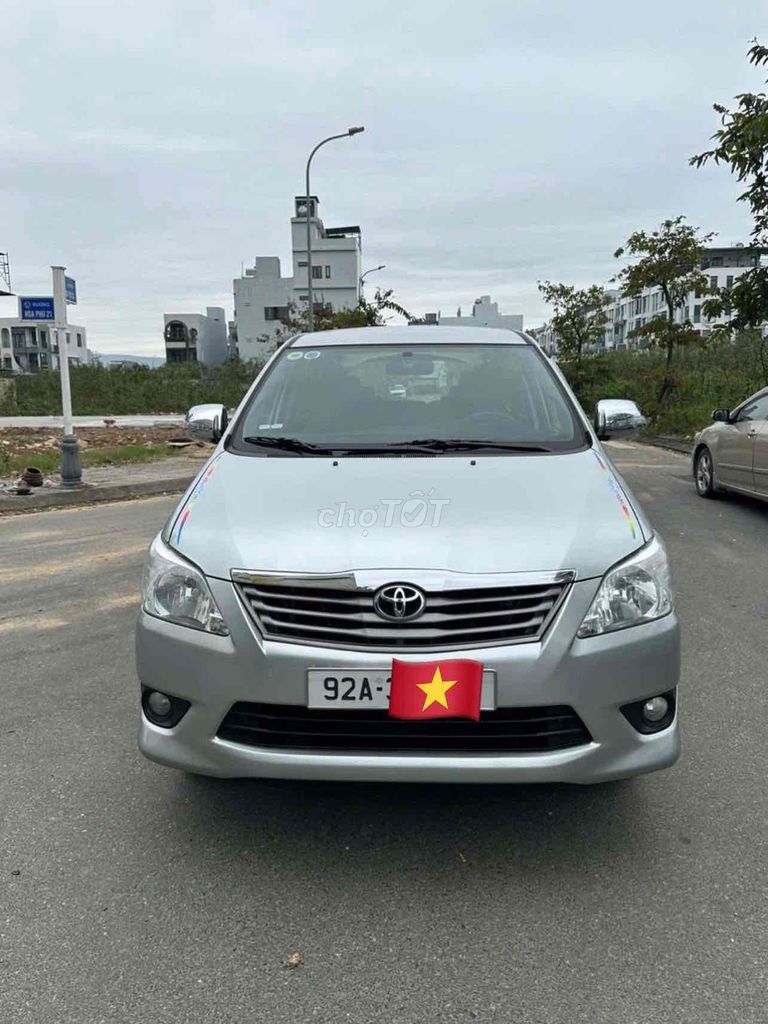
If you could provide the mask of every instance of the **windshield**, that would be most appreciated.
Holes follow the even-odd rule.
[[[255,449],[308,454],[339,450],[421,447],[424,451],[481,450],[485,447],[513,451],[561,451],[584,447],[587,436],[562,388],[543,357],[530,346],[507,344],[371,344],[285,349],[252,397],[238,425],[233,444],[240,450]]]

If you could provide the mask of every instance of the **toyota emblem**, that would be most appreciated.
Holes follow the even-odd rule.
[[[424,611],[426,603],[424,594],[417,588],[408,584],[393,584],[381,588],[376,594],[373,602],[375,611],[384,619],[397,621],[411,620],[417,617]]]

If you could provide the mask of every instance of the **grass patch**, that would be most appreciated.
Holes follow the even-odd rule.
[[[83,467],[90,467],[152,461],[161,458],[183,454],[183,450],[171,448],[165,445],[126,445],[117,447],[81,451],[81,460]],[[0,454],[0,476],[17,477],[28,467],[33,466],[39,469],[46,477],[59,471],[60,463],[60,452],[55,450],[31,451],[18,455]]]

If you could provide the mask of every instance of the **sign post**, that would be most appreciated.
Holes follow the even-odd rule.
[[[64,426],[60,444],[61,452],[61,481],[63,487],[74,487],[82,484],[82,470],[77,439],[74,433],[69,372],[69,355],[66,340],[67,311],[65,267],[52,265],[54,321],[58,352]]]

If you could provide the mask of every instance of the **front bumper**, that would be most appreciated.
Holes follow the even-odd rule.
[[[679,674],[679,627],[674,614],[648,624],[584,640],[574,637],[594,595],[600,580],[576,582],[542,642],[468,650],[464,656],[479,660],[496,673],[498,706],[569,705],[574,708],[591,733],[592,742],[558,751],[478,755],[443,753],[431,755],[418,754],[269,750],[218,739],[217,731],[230,707],[239,700],[302,705],[306,700],[306,670],[310,667],[383,668],[390,662],[387,655],[263,641],[240,604],[232,584],[214,579],[208,581],[232,634],[225,638],[175,626],[140,612],[136,643],[138,676],[142,684],[188,700],[192,706],[175,728],[163,729],[141,717],[139,748],[151,760],[193,772],[220,777],[254,776],[305,779],[436,782],[554,782],[595,783],[661,769],[674,763],[681,753],[677,717],[667,729],[652,735],[639,734],[619,710],[624,704],[675,689]],[[439,653],[397,655],[405,660],[438,660]]]

